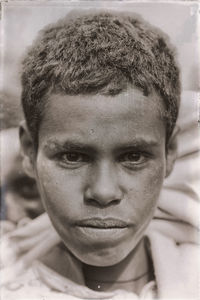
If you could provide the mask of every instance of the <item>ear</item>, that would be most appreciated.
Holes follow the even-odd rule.
[[[174,164],[177,157],[177,135],[179,131],[179,127],[177,126],[176,125],[171,136],[167,144],[166,149],[166,172],[165,177],[168,177],[171,173],[173,169]]]
[[[33,178],[35,178],[35,173],[34,168],[36,156],[36,151],[34,148],[34,144],[31,136],[28,129],[25,121],[22,121],[20,124],[19,131],[19,135],[20,139],[21,147],[22,160],[23,168],[27,175]]]

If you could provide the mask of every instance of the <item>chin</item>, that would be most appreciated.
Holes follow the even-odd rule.
[[[96,253],[98,254],[94,254],[90,255],[91,254],[86,255],[83,257],[78,257],[81,262],[88,265],[100,267],[105,267],[114,265],[120,263],[126,256],[127,255],[121,256],[122,255],[118,256],[117,257],[116,253],[112,254],[106,253]]]
[[[115,265],[123,261],[137,246],[139,242],[143,237],[144,229],[142,226],[140,230],[130,231],[125,231],[126,235],[125,233],[120,231],[110,233],[110,231],[106,232],[100,232],[98,231],[96,235],[92,232],[85,231],[80,234],[79,230],[74,232],[70,235],[60,234],[65,245],[72,254],[81,262],[88,265],[99,267],[107,267]]]
[[[122,246],[121,244],[120,246],[111,248],[99,249],[94,250],[88,249],[88,251],[81,252],[73,251],[72,249],[72,253],[78,258],[78,260],[85,264],[98,267],[105,267],[112,266],[119,263],[126,258],[129,254],[134,248],[135,247]]]

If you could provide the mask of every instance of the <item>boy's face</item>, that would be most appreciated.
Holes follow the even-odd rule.
[[[153,95],[146,97],[136,89],[132,89],[127,92],[113,97],[100,95],[86,96],[51,95],[39,132],[39,142],[38,151],[33,163],[33,171],[37,181],[45,207],[55,227],[68,249],[81,261],[90,265],[105,266],[116,264],[126,257],[135,247],[143,235],[146,228],[153,216],[166,171],[168,160],[165,150],[165,124],[161,118],[158,108],[160,100],[157,96]]]

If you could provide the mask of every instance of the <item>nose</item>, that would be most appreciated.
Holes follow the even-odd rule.
[[[90,204],[93,205],[97,205],[102,207],[105,206],[114,205],[120,203],[123,198],[123,191],[121,187],[120,187],[118,183],[117,176],[115,168],[109,164],[109,163],[105,162],[99,166],[94,169],[96,170],[92,170],[90,178],[90,181],[85,192],[85,201]]]

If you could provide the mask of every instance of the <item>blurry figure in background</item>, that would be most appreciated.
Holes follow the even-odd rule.
[[[10,110],[8,114],[4,108],[5,113],[2,125],[5,127],[0,131],[1,151],[1,180],[0,184],[1,190],[1,220],[3,220],[1,227],[3,231],[8,231],[12,229],[15,224],[22,223],[38,216],[43,212],[43,208],[39,196],[35,180],[29,177],[24,173],[22,163],[22,158],[20,154],[20,148],[17,124],[20,116],[15,117],[16,111],[12,113],[13,107],[10,106]]]

